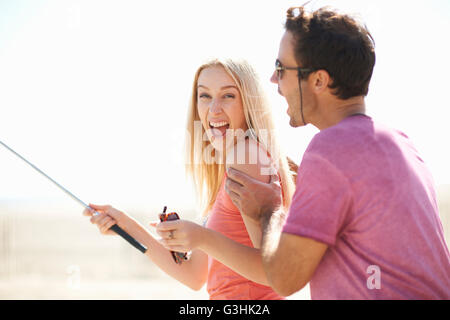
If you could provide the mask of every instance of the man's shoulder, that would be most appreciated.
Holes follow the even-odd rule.
[[[352,116],[343,120],[337,124],[321,131],[314,136],[309,145],[307,151],[312,152],[329,154],[330,153],[335,154],[339,152],[351,153],[356,152],[358,153],[368,149],[367,147],[374,144],[382,144],[394,142],[396,136],[402,136],[406,138],[408,137],[401,132],[378,122],[367,116]]]
[[[369,166],[374,167],[387,165],[396,159],[405,158],[413,152],[417,153],[407,135],[400,131],[365,116],[360,117],[350,117],[346,119],[334,126],[321,131],[314,136],[304,154],[304,159],[313,155],[314,159],[321,158],[325,159],[335,167],[345,171],[348,169],[352,170],[356,166],[360,167]]]
[[[360,132],[361,128],[348,125],[348,123],[342,123],[342,122],[330,127],[322,130],[315,135],[312,139],[305,153],[309,153],[328,154],[331,152],[333,153],[340,149],[346,149],[349,145],[353,143],[357,134],[357,139],[361,138]]]

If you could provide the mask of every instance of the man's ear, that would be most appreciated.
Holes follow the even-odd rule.
[[[328,87],[331,82],[331,80],[330,76],[326,70],[317,70],[312,76],[313,83],[312,83],[314,91],[317,93],[321,93],[325,91]]]

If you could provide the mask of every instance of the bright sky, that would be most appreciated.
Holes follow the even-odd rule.
[[[194,206],[194,195],[184,176],[182,161],[182,151],[186,113],[194,72],[202,60],[216,55],[244,57],[255,66],[272,102],[276,123],[288,155],[299,162],[308,143],[317,130],[312,127],[294,129],[289,127],[285,100],[277,94],[276,86],[269,82],[283,29],[282,25],[287,7],[304,3],[296,1],[98,1],[1,0],[0,8],[0,139],[43,170],[86,202],[109,203],[120,208],[128,207],[151,208]],[[329,4],[343,11],[359,14],[375,38],[377,60],[367,100],[368,115],[405,132],[413,141],[432,172],[437,184],[450,184],[450,171],[447,166],[450,162],[448,117],[450,104],[448,100],[450,5],[448,0],[420,1],[313,1],[309,7],[315,9]],[[0,145],[0,201],[21,201],[37,199],[51,203],[59,201],[75,206],[69,198]]]

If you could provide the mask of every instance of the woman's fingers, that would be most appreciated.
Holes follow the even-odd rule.
[[[178,220],[174,221],[168,221],[160,223],[156,226],[156,230],[158,234],[161,238],[158,240],[160,244],[170,251],[185,252],[189,251],[196,247],[196,236],[198,236],[198,232],[199,230],[195,228],[196,224],[185,220]]]
[[[98,214],[96,215],[91,215],[90,223],[91,222],[93,224],[99,224],[97,223],[105,217],[109,217],[106,213],[102,212],[98,212],[97,210]]]
[[[96,212],[100,213],[104,213],[116,220],[117,223],[120,224],[120,222],[124,222],[125,219],[126,221],[127,215],[122,212],[114,208],[110,205],[98,205],[90,203],[89,207],[95,210]]]
[[[89,207],[96,211],[100,211],[105,212],[111,211],[112,207],[111,205],[98,205],[90,203],[89,202]]]
[[[83,215],[90,217],[90,222],[96,225],[101,233],[107,235],[113,235],[117,233],[109,229],[116,224],[124,223],[127,217],[124,213],[116,209],[109,205],[100,205],[89,203],[88,207],[83,210]]]
[[[178,239],[182,239],[186,238],[186,234],[185,233],[182,229],[178,229],[164,230],[159,230],[157,229],[156,231],[157,233],[162,239],[167,240]]]
[[[112,219],[108,217],[107,221],[104,222],[100,228],[100,232],[103,234],[107,234],[109,230],[112,226],[116,224],[116,222]]]
[[[83,211],[83,215],[88,216],[92,216],[94,214],[95,210],[91,209],[93,208],[88,207]]]
[[[100,229],[102,228],[108,223],[112,221],[112,218],[108,217],[110,216],[104,215],[103,217],[99,219],[97,224]]]
[[[171,239],[167,239],[161,238],[163,239],[159,239],[159,241],[163,246],[168,247],[177,246],[181,246],[185,245],[185,241],[186,242],[184,239],[176,238]]]
[[[156,225],[156,231],[161,237],[166,239],[169,238],[173,237],[173,235],[177,233],[179,234],[180,229],[182,229],[182,222],[179,220],[175,221],[171,221],[161,222]]]
[[[157,229],[157,234],[163,239],[170,239],[174,238],[175,233],[172,231],[158,231]]]
[[[156,228],[157,228],[157,231],[165,231],[176,230],[181,226],[182,222],[182,220],[177,220],[175,221],[167,221],[159,223]]]
[[[161,237],[160,242],[164,245],[180,245],[186,242],[186,234],[183,228],[183,220],[178,220],[176,221],[170,221],[158,223],[156,226],[156,230],[157,234]]]
[[[101,213],[105,213],[105,210],[99,209],[93,209],[93,208],[89,206],[83,211],[83,215],[88,216],[95,216]]]
[[[101,214],[97,215],[93,215],[90,220],[90,221],[92,224],[96,224],[98,225],[101,220],[107,215],[104,214]]]
[[[92,214],[91,210],[88,209],[90,208],[86,208],[83,212],[83,215],[86,216],[92,216]]]
[[[98,214],[100,215],[93,216],[91,217],[90,222],[93,224],[97,225],[97,226],[102,234],[105,234],[116,222],[115,220],[106,214],[102,213]]]

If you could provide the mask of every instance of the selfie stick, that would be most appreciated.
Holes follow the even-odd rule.
[[[90,208],[89,206],[54,180],[38,168],[23,157],[5,144],[1,140],[0,143],[2,145],[28,164],[42,175],[52,182],[60,189],[70,196],[73,199],[79,203],[85,208]],[[109,228],[114,231],[128,242],[134,247],[143,253],[147,252],[147,248],[138,242],[126,232],[116,224]],[[99,213],[95,211],[93,215],[98,215]]]

